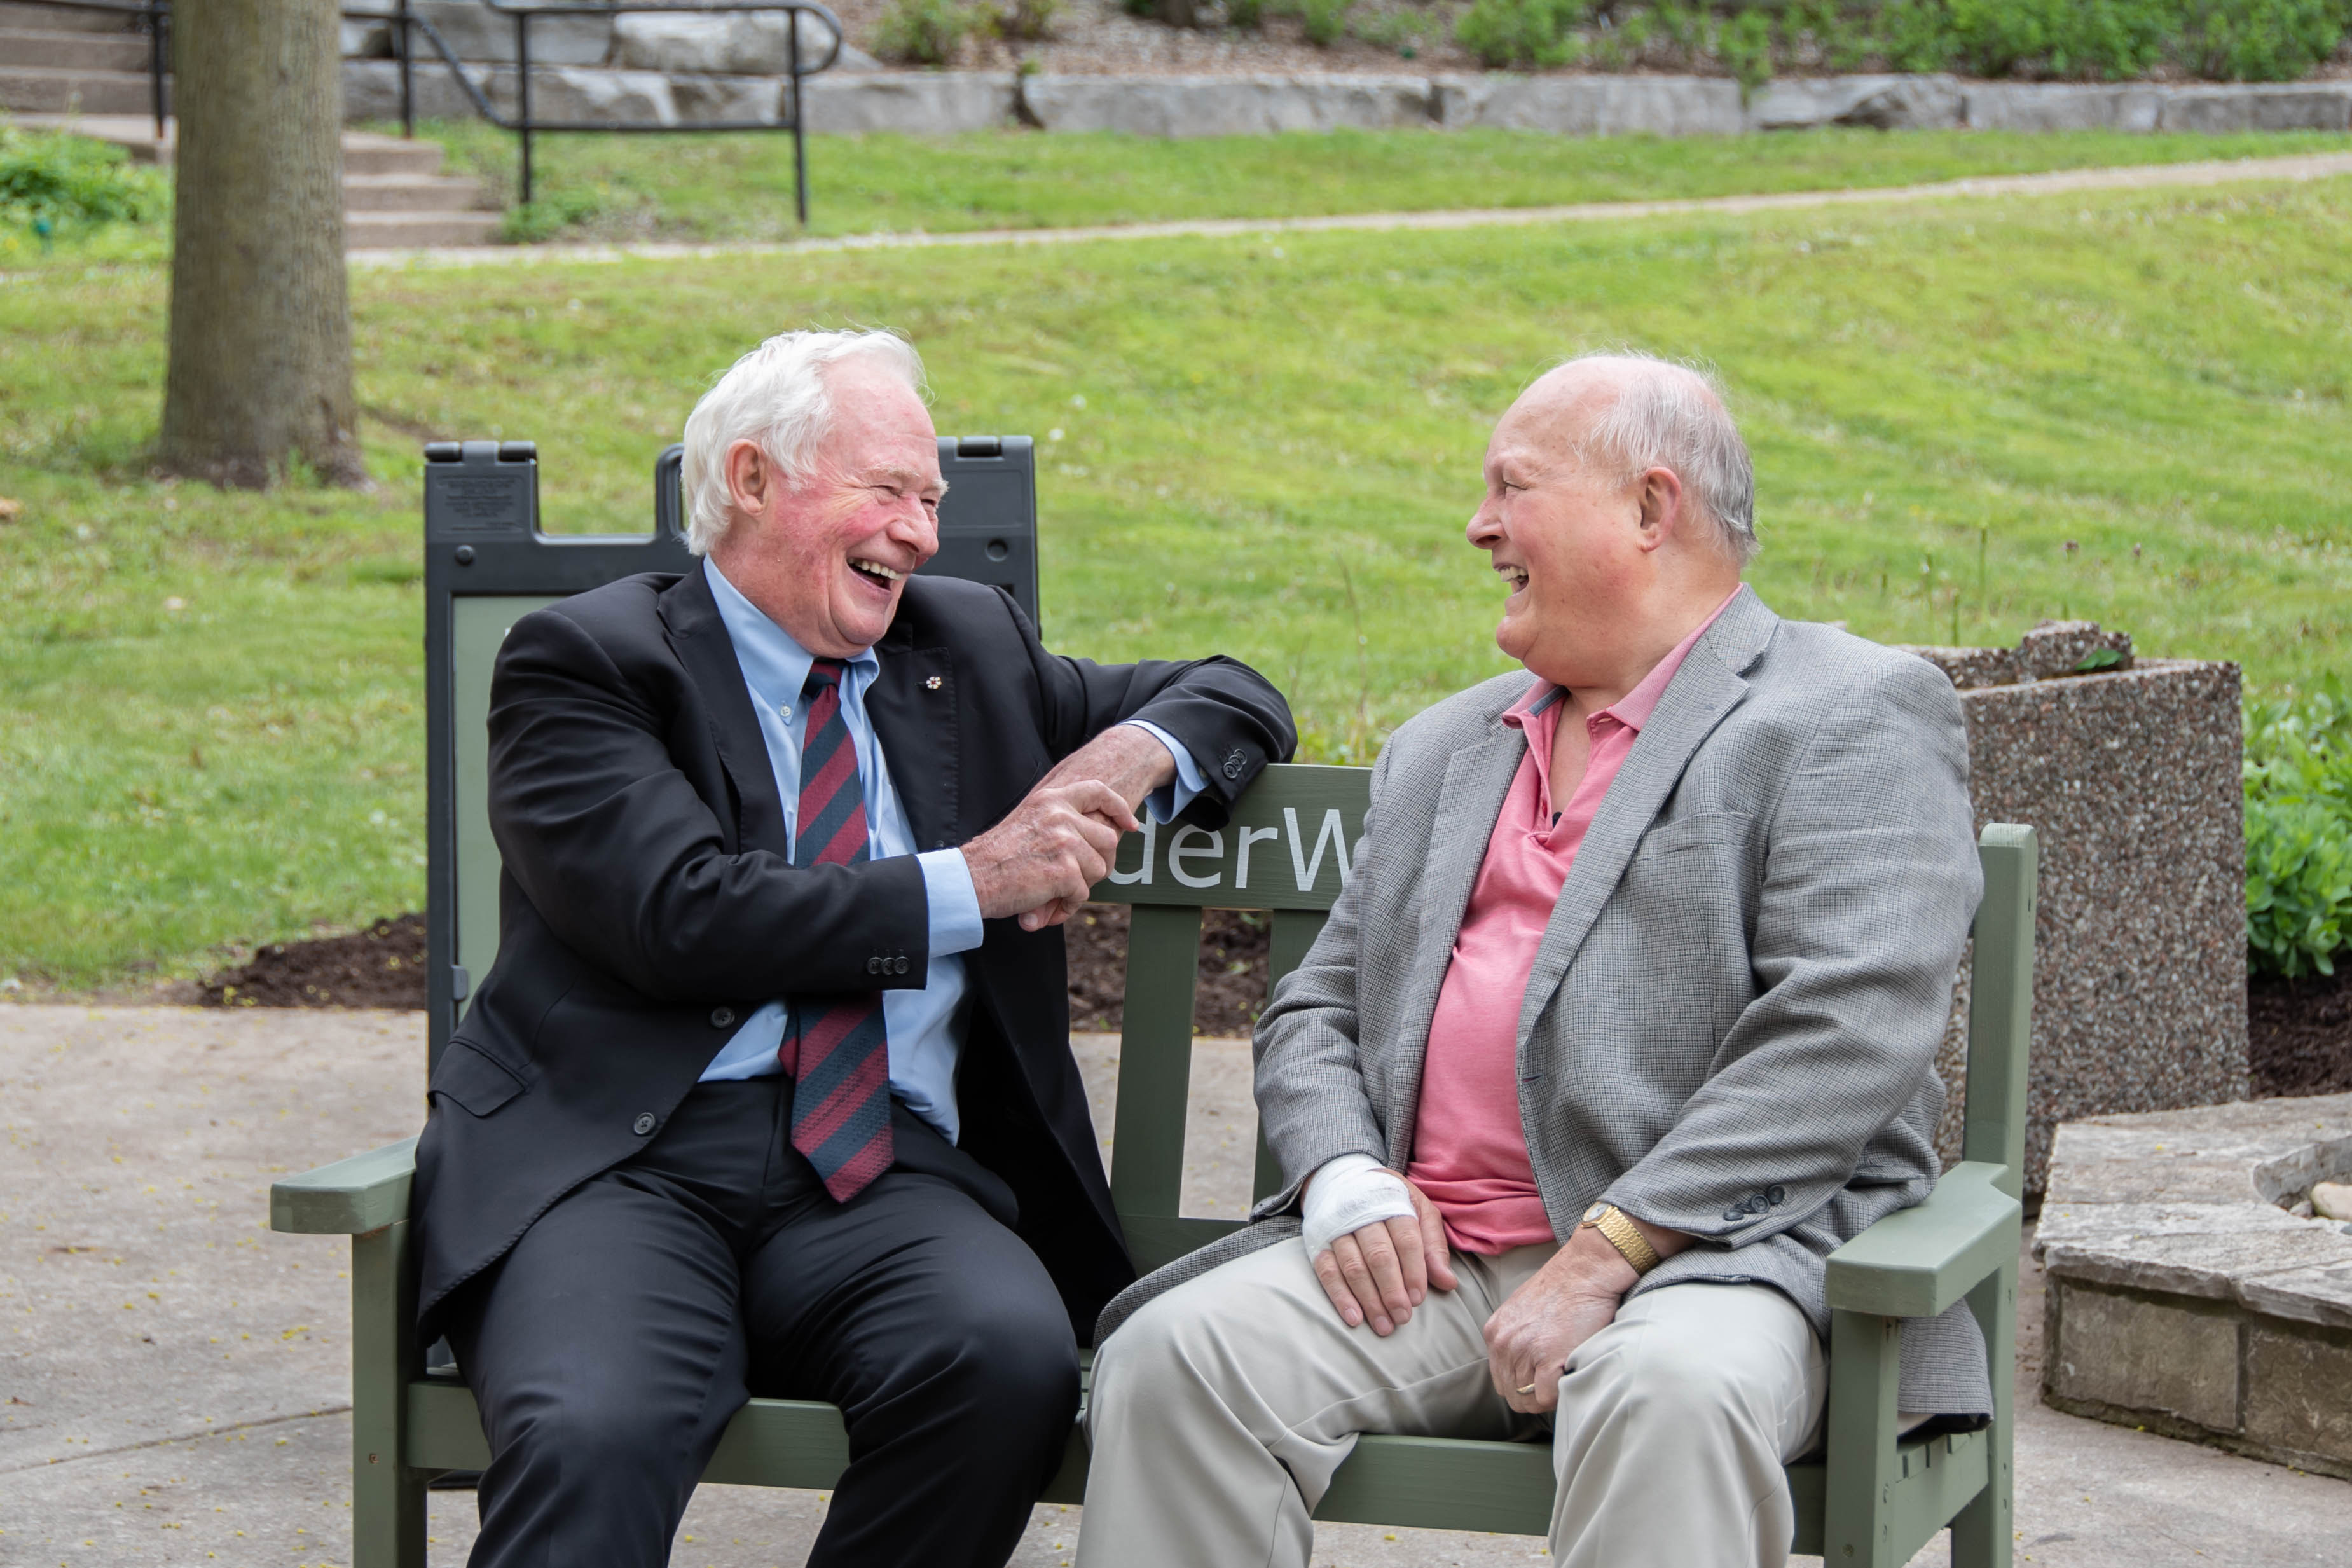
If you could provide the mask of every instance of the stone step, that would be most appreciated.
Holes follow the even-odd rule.
[[[0,27],[0,67],[32,67],[94,71],[144,73],[150,62],[150,40],[143,35],[64,30],[23,30]]]
[[[348,249],[362,249],[473,246],[484,244],[493,237],[502,222],[500,214],[477,211],[448,211],[441,212],[352,212],[346,215],[346,245]]]
[[[0,65],[0,108],[17,112],[79,113],[89,115],[136,115],[147,112],[152,103],[150,80],[144,73],[60,70],[45,68]]]
[[[46,31],[109,34],[138,31],[135,17],[100,12],[64,8],[0,0],[0,28]]]
[[[471,178],[406,174],[355,174],[347,172],[343,183],[346,214],[442,214],[470,209],[481,200],[480,184]]]
[[[342,137],[345,175],[392,175],[431,176],[441,173],[445,150],[437,143],[370,132],[346,132]]]

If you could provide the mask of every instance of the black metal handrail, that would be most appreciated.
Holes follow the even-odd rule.
[[[796,217],[803,227],[808,221],[803,81],[836,63],[846,35],[839,18],[818,0],[612,0],[608,3],[540,5],[482,0],[488,9],[511,18],[515,27],[518,114],[502,115],[464,68],[464,64],[429,19],[412,11],[409,0],[397,0],[392,10],[341,8],[342,18],[389,23],[398,68],[403,135],[413,136],[415,119],[413,30],[420,30],[478,115],[498,128],[517,133],[520,140],[520,195],[524,205],[534,199],[533,136],[541,133],[579,132],[790,132],[793,143]],[[776,121],[726,121],[673,124],[610,121],[543,121],[533,118],[530,31],[533,19],[552,16],[615,16],[635,13],[735,14],[780,12],[786,16],[787,73],[791,83],[789,115]],[[158,142],[167,133],[169,0],[26,0],[56,8],[111,13],[140,18],[151,39],[149,68],[152,104]],[[817,16],[833,34],[832,47],[814,65],[803,62],[798,15]]]
[[[148,74],[150,79],[152,113],[155,129],[155,139],[160,142],[166,136],[168,113],[167,88],[170,6],[162,0],[18,0],[23,3],[60,9],[115,14],[140,19],[150,40]]]
[[[395,55],[400,70],[403,134],[414,134],[413,54],[408,30],[420,28],[478,115],[499,128],[518,133],[520,141],[520,195],[526,205],[534,198],[533,136],[541,132],[701,132],[789,131],[793,142],[796,216],[803,227],[808,223],[803,80],[831,68],[838,59],[846,34],[838,17],[817,0],[613,0],[610,4],[515,5],[504,0],[482,0],[488,9],[510,17],[515,26],[518,114],[511,119],[498,112],[431,21],[411,11],[408,0],[400,0],[389,13],[346,8],[341,14],[350,19],[385,21],[394,25]],[[552,16],[615,16],[634,13],[678,13],[698,15],[782,13],[786,15],[787,74],[791,82],[789,116],[778,121],[726,121],[670,124],[614,121],[540,121],[532,117],[530,26],[533,19]],[[833,34],[832,47],[814,64],[803,63],[797,16],[803,12],[818,17]]]

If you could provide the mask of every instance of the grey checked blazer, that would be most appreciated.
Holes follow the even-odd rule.
[[[1966,738],[1956,692],[1935,666],[1824,626],[1782,621],[1745,588],[1693,647],[1618,773],[1576,858],[1533,963],[1518,1025],[1519,1100],[1537,1182],[1556,1234],[1565,1237],[1596,1199],[1700,1240],[1643,1278],[1636,1292],[1689,1281],[1759,1281],[1787,1293],[1828,1336],[1824,1258],[1882,1215],[1924,1199],[1939,1172],[1931,1137],[1944,1093],[1931,1064],[1949,1010],[1952,979],[1981,889],[1967,785]],[[1364,839],[1349,882],[1303,963],[1278,986],[1256,1030],[1255,1099],[1286,1186],[1253,1211],[1254,1225],[1156,1272],[1113,1300],[1097,1325],[1097,1342],[1159,1291],[1296,1233],[1302,1180],[1333,1157],[1360,1151],[1400,1171],[1409,1163],[1428,1031],[1460,923],[1526,740],[1499,718],[1536,680],[1523,671],[1489,680],[1420,713],[1397,731],[1374,766]],[[1964,1304],[1937,1319],[1906,1323],[1899,1404],[1905,1412],[1981,1415],[1992,1410],[1983,1341]]]

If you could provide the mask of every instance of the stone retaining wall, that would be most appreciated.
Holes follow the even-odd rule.
[[[2289,1211],[2315,1182],[2352,1176],[2352,1096],[2330,1096],[2095,1119],[2058,1128],[2035,1247],[2045,1266],[2044,1402],[2067,1412],[2201,1441],[2307,1470],[2352,1478],[2352,1238],[2346,1226]]]
[[[1968,726],[1976,825],[2002,821],[2032,825],[2041,844],[2025,1187],[2041,1192],[2053,1128],[2059,1122],[2102,1113],[2150,1111],[2243,1099],[2248,1091],[2240,674],[2234,664],[2131,658],[2129,638],[2083,622],[2037,627],[2016,649],[1914,648],[1955,679]],[[1938,1147],[1955,1161],[1965,1089],[1966,973],[1938,1064],[1950,1092]],[[2072,674],[2095,648],[2119,662],[2097,673]]]
[[[1027,124],[1051,131],[1109,131],[1167,138],[1349,129],[1480,126],[1570,134],[1723,135],[1843,123],[1880,128],[2231,132],[2352,129],[2352,81],[2209,85],[1974,82],[1944,76],[1854,76],[1773,81],[1744,103],[1735,81],[1700,77],[1313,75],[1117,77],[835,69],[808,82],[813,130],[943,135]],[[789,104],[782,79],[766,76],[552,63],[533,69],[534,100],[606,105],[594,117],[639,123],[680,123],[739,116],[698,105]],[[344,63],[347,118],[383,120],[397,114],[397,68],[387,59],[351,58]],[[440,61],[421,58],[415,77],[419,114],[464,117],[473,111]],[[716,44],[664,54],[648,42],[621,52],[633,62],[674,58],[734,63]],[[477,80],[502,81],[511,100],[511,44],[502,68],[496,58],[467,68]],[[583,37],[574,52],[604,60],[616,46]]]

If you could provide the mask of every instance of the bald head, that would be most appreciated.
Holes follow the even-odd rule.
[[[1754,551],[1752,478],[1747,452],[1713,384],[1699,373],[1641,355],[1588,355],[1563,364],[1533,384],[1497,424],[1486,453],[1485,500],[1466,530],[1470,543],[1486,552],[1508,592],[1496,644],[1537,674],[1601,706],[1625,691],[1738,588],[1743,563]]]
[[[1550,444],[1597,477],[1626,484],[1651,468],[1675,473],[1695,521],[1712,526],[1716,544],[1737,565],[1745,566],[1759,548],[1754,530],[1754,480],[1750,457],[1713,377],[1696,369],[1645,355],[1620,353],[1580,355],[1553,369],[1529,386],[1506,418],[1525,419],[1529,436]]]

